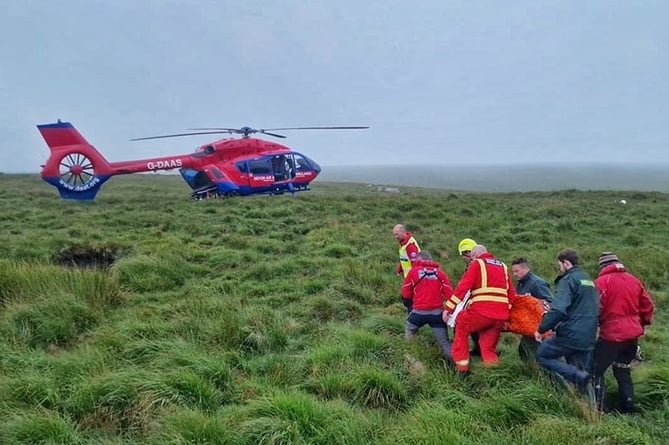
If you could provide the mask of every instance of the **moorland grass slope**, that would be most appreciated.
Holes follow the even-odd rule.
[[[361,184],[314,183],[312,191],[290,196],[240,198],[194,202],[179,177],[138,176],[111,179],[94,202],[65,202],[35,175],[0,175],[0,419],[0,443],[101,444],[480,444],[669,444],[669,318],[667,310],[669,195],[649,192],[632,193],[568,191],[535,193],[477,194],[419,189],[391,193]],[[596,274],[596,258],[602,250],[612,250],[646,283],[657,305],[657,316],[641,343],[647,358],[634,372],[640,414],[633,416],[597,415],[577,396],[554,385],[537,367],[519,362],[515,335],[503,335],[501,365],[485,369],[475,360],[472,379],[462,381],[446,370],[429,332],[419,332],[418,341],[408,344],[403,341],[404,308],[399,297],[400,282],[394,273],[398,250],[390,229],[397,222],[405,223],[425,249],[433,251],[454,283],[463,272],[463,263],[455,254],[458,240],[472,236],[507,263],[520,254],[531,259],[536,272],[547,278],[555,277],[554,258],[558,251],[569,246],[582,254],[586,271]],[[78,269],[61,265],[64,251],[114,252],[115,260],[110,267]],[[614,380],[608,374],[609,402],[615,406]]]

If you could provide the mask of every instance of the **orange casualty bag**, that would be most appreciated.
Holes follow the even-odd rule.
[[[548,309],[546,301],[535,298],[527,293],[522,295],[517,295],[514,303],[510,310],[509,320],[506,331],[526,336],[533,337],[541,322],[543,315]],[[546,333],[544,338],[551,334]]]

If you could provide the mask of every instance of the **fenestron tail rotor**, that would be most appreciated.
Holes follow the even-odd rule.
[[[65,184],[71,187],[85,187],[95,180],[95,170],[92,162],[86,155],[76,152],[66,154],[60,161],[59,166],[59,177]]]
[[[279,138],[286,138],[285,135],[274,133],[274,131],[305,130],[329,130],[368,129],[368,126],[310,126],[308,127],[291,127],[260,129],[256,129],[251,127],[231,128],[218,127],[192,128],[186,133],[171,134],[138,138],[130,139],[133,141],[178,137],[212,134],[241,134],[243,138],[248,138],[252,134],[258,133]]]

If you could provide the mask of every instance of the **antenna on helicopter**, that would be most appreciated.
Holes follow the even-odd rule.
[[[279,138],[286,138],[286,136],[273,132],[276,131],[301,130],[330,130],[353,129],[368,129],[370,126],[323,126],[301,127],[286,127],[280,128],[258,129],[246,126],[237,129],[233,128],[212,127],[208,128],[190,128],[188,133],[171,134],[130,139],[132,141],[166,138],[200,135],[211,134],[241,134],[243,138],[249,138],[251,134],[259,133]]]

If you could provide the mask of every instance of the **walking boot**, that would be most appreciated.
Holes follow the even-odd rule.
[[[621,400],[621,405],[620,409],[621,413],[626,414],[632,414],[636,413],[636,409],[634,405],[632,397],[628,397],[623,400]]]

